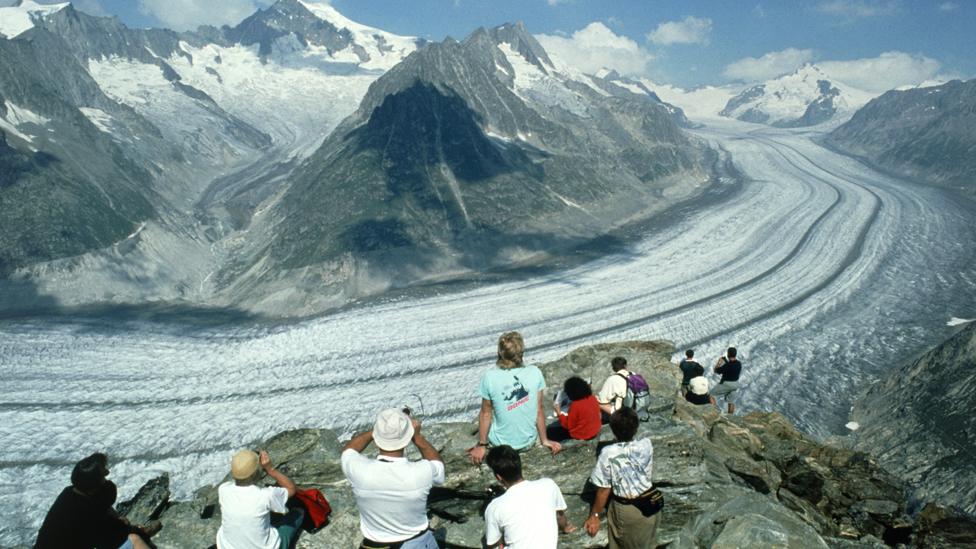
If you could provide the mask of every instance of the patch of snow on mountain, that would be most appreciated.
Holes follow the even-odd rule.
[[[190,56],[174,55],[165,61],[181,76],[183,82],[205,92],[228,112],[272,136],[277,145],[301,149],[300,155],[310,154],[342,119],[354,112],[369,86],[379,76],[373,71],[363,71],[347,62],[329,55],[326,49],[313,46],[286,52],[275,48],[274,53],[262,62],[257,45],[223,47],[211,44],[197,48],[181,42],[181,49]]]
[[[615,86],[631,92],[637,95],[642,96],[647,95],[646,91],[639,86],[632,83],[617,80],[612,82]]]
[[[32,124],[40,126],[50,123],[50,119],[37,114],[28,109],[17,106],[9,101],[5,101],[7,112],[6,118],[12,125],[19,126],[25,124]]]
[[[79,109],[100,131],[112,135],[112,130],[111,125],[112,119],[109,114],[99,109],[94,108],[83,107]]]
[[[0,7],[0,35],[8,38],[13,38],[34,27],[34,20],[45,17],[67,7],[70,3],[50,4],[40,4],[32,0],[24,0],[18,5],[7,7]]]
[[[208,103],[192,98],[178,89],[164,77],[163,71],[159,66],[116,57],[89,60],[89,72],[103,91],[110,97],[133,108],[160,128],[168,141],[181,144],[191,152],[193,160],[237,158],[245,158],[251,150],[243,148],[227,131],[228,119],[222,116]]]
[[[527,60],[507,43],[503,42],[497,46],[514,70],[514,92],[527,101],[539,103],[548,107],[559,107],[579,116],[586,116],[586,105],[584,99],[576,92],[570,89],[558,78],[546,73]]]
[[[370,60],[359,64],[361,68],[366,69],[387,71],[417,48],[417,42],[416,38],[397,35],[358,23],[350,20],[341,14],[325,1],[299,0],[306,8],[316,16],[340,29],[347,29],[353,36],[354,42],[365,49]]]

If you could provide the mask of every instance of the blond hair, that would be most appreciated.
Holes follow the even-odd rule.
[[[516,368],[522,366],[524,349],[524,342],[522,336],[517,331],[513,331],[502,334],[499,338],[498,345],[498,358],[496,363],[500,368],[505,369]]]

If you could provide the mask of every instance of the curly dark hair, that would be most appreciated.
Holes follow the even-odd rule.
[[[592,390],[588,382],[578,376],[574,376],[567,379],[564,383],[564,391],[571,401],[576,401],[581,400],[593,394]]]

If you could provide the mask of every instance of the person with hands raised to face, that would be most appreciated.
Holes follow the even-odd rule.
[[[233,479],[220,485],[218,492],[221,514],[221,525],[216,538],[218,549],[291,549],[297,540],[304,518],[304,510],[300,508],[287,508],[286,503],[296,492],[297,488],[293,481],[275,468],[268,453],[262,449],[259,453],[249,450],[241,450],[234,455],[231,461],[231,475]],[[277,482],[277,486],[259,486],[260,469]]]
[[[477,465],[483,461],[489,446],[507,445],[517,450],[528,448],[538,440],[554,454],[561,450],[560,443],[548,440],[543,405],[544,377],[537,366],[523,364],[524,342],[519,332],[508,332],[499,337],[496,367],[487,371],[481,377],[479,392],[482,400],[479,416],[478,440],[476,445],[468,450],[469,460]]]
[[[373,429],[354,436],[346,445],[341,455],[342,471],[350,481],[360,514],[360,529],[364,538],[361,548],[436,549],[437,543],[431,531],[426,511],[428,495],[432,486],[445,483],[445,469],[440,453],[421,435],[421,422],[404,411],[391,408],[383,410],[377,415]],[[405,448],[411,443],[416,446],[423,459],[410,462],[404,455]],[[379,450],[375,460],[361,454],[373,442]]]

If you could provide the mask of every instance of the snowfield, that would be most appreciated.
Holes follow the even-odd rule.
[[[852,397],[876,376],[948,334],[947,318],[973,318],[976,311],[976,264],[973,253],[976,211],[937,190],[891,179],[816,145],[806,133],[731,122],[717,122],[696,133],[727,151],[744,176],[741,185],[725,181],[698,202],[680,207],[628,249],[563,271],[461,289],[434,289],[366,304],[315,319],[279,326],[247,325],[215,327],[130,321],[29,319],[0,321],[0,437],[5,445],[0,471],[0,545],[30,542],[49,504],[67,481],[72,462],[94,451],[107,451],[123,498],[130,497],[144,480],[169,471],[178,497],[222,478],[232,451],[283,430],[302,426],[333,427],[344,433],[370,422],[377,409],[402,402],[421,410],[427,420],[473,419],[479,404],[476,393],[479,374],[493,364],[493,347],[499,333],[516,328],[526,336],[528,361],[552,360],[582,344],[633,339],[670,339],[682,349],[692,345],[708,367],[726,345],[737,345],[744,362],[742,409],[778,409],[817,434],[843,433]],[[609,369],[594,370],[594,384],[601,384]]]

